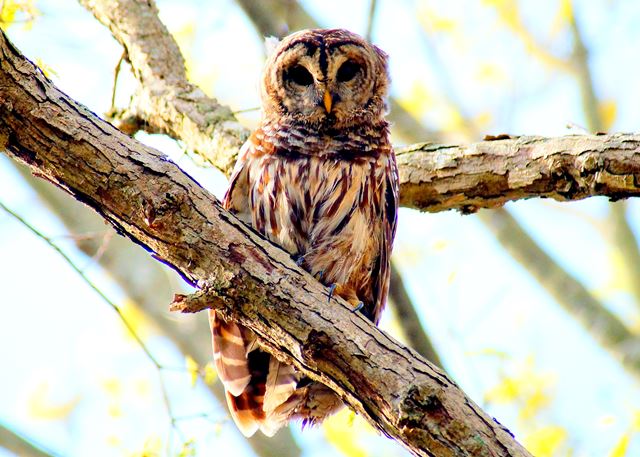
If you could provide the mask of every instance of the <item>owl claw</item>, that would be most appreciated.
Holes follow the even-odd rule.
[[[300,267],[301,267],[304,262],[304,255],[298,254],[296,254],[291,256],[292,260],[294,260],[295,264]]]
[[[316,273],[315,277],[318,281],[322,281],[322,279],[324,274],[324,270],[322,270],[317,273]]]
[[[334,283],[329,286],[328,302],[330,303],[332,298],[333,294],[337,287],[337,285],[338,284]]]
[[[350,311],[353,313],[355,313],[363,309],[364,305],[365,304],[361,301]]]

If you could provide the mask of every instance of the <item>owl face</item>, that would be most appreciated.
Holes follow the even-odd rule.
[[[289,117],[302,123],[342,127],[365,122],[374,122],[382,118],[385,112],[385,100],[389,80],[386,65],[386,54],[357,35],[342,29],[300,31],[289,36],[282,41],[267,60],[262,88],[262,99],[265,116]]]

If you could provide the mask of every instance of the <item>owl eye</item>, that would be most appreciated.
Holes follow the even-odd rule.
[[[346,82],[352,80],[360,70],[361,66],[357,63],[353,61],[349,60],[342,64],[337,73],[337,80],[340,82]]]
[[[313,77],[309,71],[304,67],[300,65],[295,65],[286,71],[284,76],[286,80],[290,80],[299,85],[304,86],[310,86],[313,82]]]

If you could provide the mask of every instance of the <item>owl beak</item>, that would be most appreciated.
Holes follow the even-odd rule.
[[[324,95],[323,98],[324,107],[325,107],[327,113],[331,112],[333,102],[332,97],[328,89],[325,89]]]

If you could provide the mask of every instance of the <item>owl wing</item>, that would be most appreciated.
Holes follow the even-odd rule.
[[[372,271],[374,304],[374,308],[370,318],[377,324],[385,305],[389,288],[390,276],[390,258],[396,232],[398,207],[399,203],[399,180],[395,156],[392,151],[388,156],[388,160],[384,164],[383,172],[384,192],[382,198],[380,209],[381,223],[381,230],[379,256]]]
[[[296,389],[298,377],[293,368],[284,364],[260,349],[253,333],[240,325],[223,319],[211,309],[209,314],[212,336],[214,359],[218,374],[225,388],[228,406],[232,417],[243,434],[248,437],[252,435],[260,428],[265,435],[271,436],[287,422],[288,415],[276,414],[276,409],[286,401]],[[259,145],[254,134],[241,148],[238,160],[231,176],[229,186],[223,200],[223,207],[231,211],[245,223],[251,224],[252,218],[249,196],[251,192],[250,169],[258,149]]]

